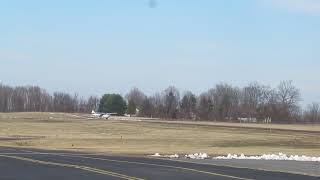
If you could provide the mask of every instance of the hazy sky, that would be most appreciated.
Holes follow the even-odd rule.
[[[303,104],[313,101],[320,101],[320,0],[314,0],[158,0],[151,9],[147,0],[54,0],[50,1],[36,0],[12,0],[8,1],[0,1],[0,81],[5,84],[14,85],[38,85],[50,91],[60,90],[68,92],[77,92],[85,96],[92,94],[99,95],[106,92],[114,92],[125,94],[134,85],[149,94],[162,90],[170,85],[174,85],[183,91],[188,89],[198,93],[206,90],[221,82],[242,86],[253,80],[275,87],[281,80],[292,80],[297,87],[301,89],[304,100]]]

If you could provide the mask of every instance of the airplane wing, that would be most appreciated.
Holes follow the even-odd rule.
[[[105,113],[102,113],[98,116],[101,117],[105,115]]]
[[[117,115],[117,113],[107,113],[105,114],[112,115]]]

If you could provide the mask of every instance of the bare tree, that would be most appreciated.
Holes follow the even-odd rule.
[[[279,85],[277,89],[277,93],[278,97],[279,105],[277,108],[278,112],[278,120],[284,122],[282,121],[287,121],[289,122],[294,120],[295,116],[299,110],[298,102],[300,101],[300,92],[292,83],[292,81],[282,81]]]
[[[28,107],[29,107],[28,111],[32,111],[37,112],[35,111],[40,111],[41,101],[41,91],[40,87],[36,86],[29,86],[28,89],[28,99],[29,99],[28,103]]]
[[[237,87],[222,83],[196,97],[191,91],[187,91],[180,100],[180,94],[177,88],[170,86],[161,93],[156,93],[149,97],[137,88],[133,88],[126,96],[127,100],[133,102],[137,106],[140,111],[138,115],[150,117],[171,118],[176,118],[180,117],[192,119],[211,120],[227,121],[236,119],[239,117],[254,117],[262,120],[271,118],[272,122],[285,123],[297,122],[299,118],[311,123],[319,122],[319,105],[315,103],[311,105],[302,113],[299,105],[300,97],[300,92],[292,83],[292,81],[282,81],[278,87],[274,89],[254,82],[242,88]],[[37,86],[24,86],[12,87],[0,84],[0,112],[27,111],[44,111],[67,112],[89,112],[98,108],[100,99],[94,95],[88,98],[81,97],[76,94],[72,95],[62,92],[49,93]]]
[[[208,94],[209,93],[203,93],[198,97],[197,114],[198,118],[200,118],[200,120],[209,120],[211,119],[211,115],[213,111],[213,105],[214,107],[212,100]]]
[[[180,106],[180,113],[183,118],[191,119],[195,118],[196,104],[197,103],[195,95],[192,92],[188,91],[184,94],[184,95],[181,101]]]
[[[91,96],[88,98],[87,105],[85,112],[89,112],[93,110],[97,110],[99,106],[100,98],[99,98],[96,96]]]
[[[94,109],[98,106],[99,98],[90,96],[88,100],[82,97],[81,98],[76,94],[73,96],[67,93],[57,92],[51,95],[45,90],[37,86],[22,86],[12,87],[0,84],[0,112],[11,112],[16,111],[21,112],[25,111],[42,112],[46,111],[69,112],[88,112]]]
[[[240,114],[243,117],[256,118],[261,119],[265,119],[270,118],[267,111],[267,107],[269,102],[269,98],[271,98],[272,94],[271,95],[272,92],[269,87],[260,84],[256,82],[253,82],[243,88],[241,93],[241,97]]]
[[[163,98],[160,93],[156,93],[148,99],[151,104],[152,110],[151,115],[152,113],[152,117],[160,117],[165,118],[165,109],[164,102]],[[145,105],[148,101],[144,101],[143,105],[144,104]],[[146,108],[142,108],[142,110],[143,112],[143,109],[147,109]]]
[[[132,88],[134,89],[131,89],[129,93],[126,96],[126,98],[128,102],[131,101],[136,105],[138,109],[140,109],[144,100],[145,100],[146,96],[144,93],[137,88]]]
[[[154,117],[154,108],[155,110],[154,104],[153,104],[151,99],[149,98],[145,98],[142,103],[141,106],[141,108],[139,114],[140,116],[149,117]]]
[[[0,110],[3,112],[11,112],[13,108],[12,100],[13,94],[13,88],[10,87],[5,85],[0,84]]]
[[[27,88],[23,87],[17,87],[13,89],[12,104],[14,110],[22,112],[22,111],[26,111],[27,108],[28,92]]]
[[[168,118],[177,118],[178,109],[180,98],[180,97],[178,89],[172,86],[169,86],[164,92],[163,96],[164,100],[165,116]]]
[[[54,111],[59,112],[74,112],[74,102],[72,96],[69,94],[61,92],[55,92],[53,96],[53,103]]]
[[[230,120],[237,118],[239,110],[240,95],[240,91],[239,89],[235,87],[235,88],[227,84],[219,84],[213,89],[209,90],[210,93],[213,98],[213,109],[215,116],[216,119],[221,120],[229,119]]]
[[[304,113],[303,116],[305,122],[314,123],[320,123],[320,105],[317,103],[313,102],[313,103],[307,106],[307,108]]]
[[[45,112],[53,111],[53,99],[51,95],[45,90],[42,89],[40,100],[40,111]]]

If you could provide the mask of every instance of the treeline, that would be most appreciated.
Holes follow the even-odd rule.
[[[99,102],[99,98],[94,96],[87,98],[80,97],[76,94],[72,95],[62,92],[55,92],[52,94],[50,94],[45,90],[37,86],[23,86],[11,87],[6,85],[0,84],[0,112],[85,112],[89,112],[93,109],[97,109]]]
[[[310,105],[304,110],[298,105],[301,99],[300,92],[292,83],[292,81],[282,81],[275,89],[255,82],[241,88],[223,83],[218,84],[207,91],[197,95],[189,91],[180,94],[179,90],[173,86],[169,87],[162,92],[155,94],[151,96],[147,96],[137,88],[132,89],[126,96],[128,103],[128,109],[134,109],[129,106],[135,106],[139,111],[137,115],[147,117],[156,117],[170,119],[185,119],[196,120],[219,121],[239,121],[239,120],[255,122],[291,123],[320,123],[320,109],[318,104],[314,103]]]
[[[229,84],[223,83],[218,84],[214,87],[198,95],[188,91],[182,93],[176,88],[171,86],[161,92],[148,96],[137,88],[134,88],[124,97],[117,94],[106,94],[101,98],[94,96],[87,98],[80,97],[76,94],[72,95],[62,92],[56,92],[51,94],[37,86],[24,86],[12,87],[0,84],[0,112],[75,112],[88,113],[92,110],[108,111],[116,112],[120,115],[125,113],[145,117],[172,119],[204,120],[209,121],[239,121],[285,123],[320,123],[320,107],[318,103],[309,104],[306,109],[302,109],[299,105],[301,98],[300,91],[292,83],[292,81],[282,81],[278,86],[274,88],[254,82],[242,87],[233,86]]]

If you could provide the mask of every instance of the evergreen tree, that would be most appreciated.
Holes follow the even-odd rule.
[[[100,112],[111,113],[116,113],[119,115],[124,115],[125,112],[127,107],[126,104],[126,103],[122,96],[118,94],[106,94],[101,98],[99,106],[99,110]]]

